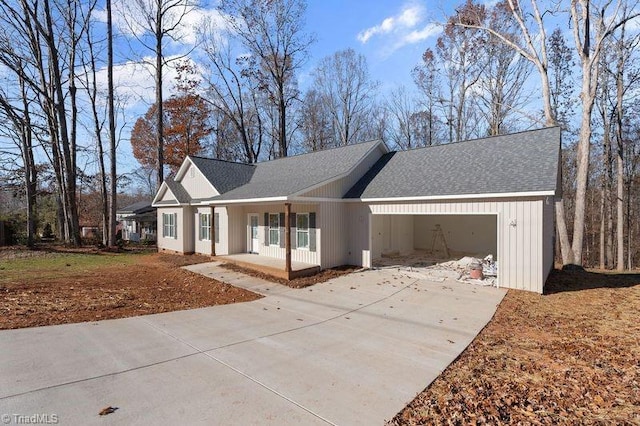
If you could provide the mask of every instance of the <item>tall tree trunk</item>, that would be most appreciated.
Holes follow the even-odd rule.
[[[116,242],[116,214],[117,192],[116,144],[115,123],[114,100],[113,71],[113,43],[112,20],[112,7],[111,0],[106,0],[107,16],[107,49],[108,63],[107,67],[108,89],[107,97],[108,99],[108,115],[109,129],[110,151],[110,192],[109,215],[109,231],[108,246],[115,246]],[[163,168],[160,163],[160,170]]]
[[[624,270],[624,153],[623,130],[623,120],[624,116],[623,101],[625,89],[624,84],[625,52],[624,42],[625,38],[625,25],[622,25],[620,39],[618,43],[618,57],[616,75],[616,139],[617,143],[616,156],[616,178],[617,183],[616,198],[617,222],[617,254],[616,269],[620,271]],[[630,230],[628,227],[629,237],[630,239]]]
[[[599,269],[606,269],[605,244],[605,236],[606,228],[605,221],[606,223],[605,216],[606,204],[605,200],[606,198],[605,183],[603,178],[602,186],[600,193],[600,224],[599,247]]]
[[[605,117],[605,124],[603,132],[604,152],[604,169],[603,180],[604,202],[604,220],[606,225],[605,236],[604,256],[605,260],[603,268],[610,269],[613,261],[613,235],[612,198],[612,193],[611,189],[612,173],[611,167],[612,163],[611,138],[611,123],[610,119]]]
[[[74,163],[75,153],[71,154],[75,147],[71,145],[67,123],[65,103],[65,97],[63,91],[63,85],[59,60],[59,54],[54,35],[52,18],[50,11],[49,0],[43,1],[46,30],[43,35],[49,51],[49,59],[51,66],[49,69],[52,79],[51,83],[54,90],[54,102],[58,120],[60,140],[62,148],[62,157],[64,169],[65,192],[64,193],[64,203],[67,210],[67,217],[69,236],[69,242],[79,246],[81,242],[79,228],[79,220],[76,199],[76,164]]]
[[[164,133],[163,98],[163,90],[162,86],[163,78],[163,51],[162,47],[163,31],[163,20],[161,0],[156,0],[157,4],[155,36],[156,40],[156,80],[155,82],[156,88],[155,100],[157,108],[157,180],[157,189],[158,191],[164,180],[164,141],[163,137]]]
[[[20,134],[22,146],[23,165],[25,174],[25,188],[27,204],[27,246],[32,248],[35,244],[36,222],[36,203],[37,181],[37,174],[33,152],[32,135],[29,101],[24,79],[21,76],[19,79],[23,109],[22,125],[20,130]]]

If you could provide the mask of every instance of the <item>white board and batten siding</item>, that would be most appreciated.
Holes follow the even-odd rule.
[[[192,199],[200,199],[209,198],[213,196],[219,195],[219,193],[209,182],[205,177],[193,164],[189,164],[189,166],[182,177],[180,183]]]
[[[158,232],[157,243],[159,250],[165,249],[181,253],[192,253],[195,251],[193,231],[194,226],[193,217],[193,208],[186,206],[178,206],[176,207],[162,207],[157,209]],[[176,214],[176,237],[164,237],[163,214]]]
[[[369,205],[369,210],[372,215],[456,215],[495,214],[497,219],[498,286],[531,291],[542,293],[545,281],[553,261],[553,248],[547,237],[553,228],[553,198],[532,197],[470,201],[466,200],[434,202],[379,203]]]
[[[229,230],[228,223],[227,207],[215,207],[215,213],[219,218],[218,241],[220,242],[215,243],[216,255],[224,255],[229,254],[228,241]],[[200,240],[200,214],[211,214],[211,207],[207,206],[197,207],[194,213],[194,230],[195,252],[200,254],[211,255],[211,243],[210,239],[204,240]],[[212,216],[211,221],[211,234],[213,237],[214,220]]]
[[[318,207],[317,224],[318,230],[322,235],[322,246],[318,245],[321,249],[320,266],[324,269],[343,265],[349,263],[348,247],[349,229],[348,204],[337,202],[321,202]]]

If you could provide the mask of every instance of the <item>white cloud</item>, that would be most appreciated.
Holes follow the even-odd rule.
[[[218,10],[214,7],[209,9],[195,7],[189,4],[188,0],[183,0],[181,4],[171,10],[166,16],[166,21],[164,25],[167,28],[175,26],[175,30],[171,35],[178,44],[192,45],[196,43],[198,31],[205,21],[211,22],[219,29],[225,28],[225,21]],[[139,38],[150,32],[149,26],[144,17],[144,10],[155,10],[155,0],[144,0],[140,2],[128,0],[114,0],[113,13],[112,17],[114,25],[120,34],[128,38]],[[98,21],[107,23],[106,10],[96,10],[94,14]],[[179,24],[175,24],[179,20]]]
[[[373,36],[378,35],[393,33],[400,31],[405,31],[413,28],[423,20],[424,8],[421,4],[410,3],[404,5],[399,13],[393,16],[385,18],[380,24],[366,29],[362,31],[357,35],[357,39],[364,44],[368,42]]]
[[[402,41],[401,45],[397,47],[401,47],[407,44],[411,44],[419,42],[429,38],[440,33],[441,31],[441,26],[434,23],[430,23],[420,30],[416,30],[412,31],[404,36],[401,41]]]

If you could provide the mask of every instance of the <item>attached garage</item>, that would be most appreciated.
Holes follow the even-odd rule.
[[[450,252],[452,256],[462,254],[466,255],[485,256],[489,254],[497,257],[497,214],[419,214],[415,215],[393,214],[378,214],[372,216],[372,256],[373,260],[386,255],[403,254],[418,251],[443,253]]]
[[[348,194],[357,204],[352,206],[352,250],[356,261],[360,256],[364,266],[372,266],[382,255],[407,253],[416,250],[430,250],[434,248],[434,235],[439,225],[449,250],[467,255],[484,256],[491,254],[498,260],[498,286],[542,293],[549,273],[553,267],[555,226],[554,208],[556,199],[561,196],[559,181],[559,128],[540,130],[387,154]]]

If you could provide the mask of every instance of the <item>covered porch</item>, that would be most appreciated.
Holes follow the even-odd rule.
[[[277,258],[250,253],[240,253],[238,254],[216,256],[215,259],[224,262],[231,263],[249,269],[275,276],[279,278],[283,278],[288,280],[317,274],[320,270],[320,266],[296,261],[291,261],[290,271],[287,271],[286,264],[286,260]]]

